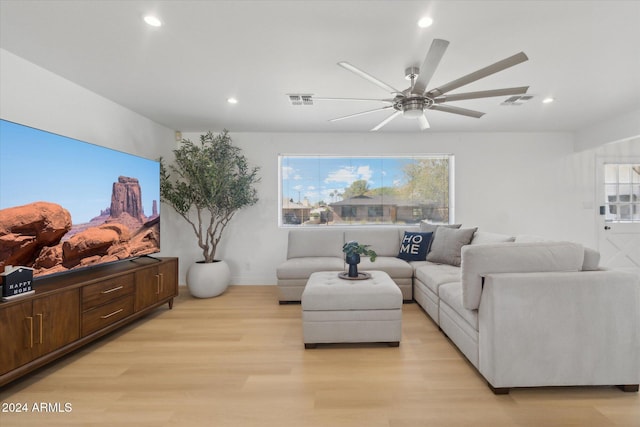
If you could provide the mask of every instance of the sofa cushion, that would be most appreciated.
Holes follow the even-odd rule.
[[[514,273],[579,271],[582,267],[584,255],[584,250],[581,245],[569,242],[534,242],[530,243],[509,243],[478,245],[468,245],[462,248],[462,255],[461,276],[464,307],[468,309],[478,309],[480,302],[484,275],[492,273]]]
[[[405,278],[413,278],[413,267],[407,262],[396,257],[378,256],[374,262],[370,262],[369,258],[362,257],[359,265],[358,263],[358,271],[377,270],[386,272],[392,279]]]
[[[433,240],[430,251],[427,256],[427,261],[452,265],[459,266],[461,262],[461,248],[465,245],[469,244],[477,228],[461,229],[456,229],[440,227],[436,230]]]
[[[462,294],[463,292],[461,282],[454,282],[441,285],[440,287],[439,294],[440,299],[450,307],[476,331],[479,331],[478,316],[478,310],[472,310],[466,309],[463,305]]]
[[[343,258],[342,247],[344,243],[343,231],[339,230],[301,230],[298,229],[289,231],[288,236],[287,259],[303,257],[334,257]]]
[[[398,254],[398,258],[408,261],[424,261],[426,258],[428,248],[432,239],[433,233],[413,232],[405,231],[400,244],[400,249]]]
[[[586,271],[592,271],[599,270],[600,253],[595,250],[590,248],[584,247],[584,255],[583,264],[581,270]],[[515,243],[547,242],[552,241],[543,237],[534,235],[519,235],[515,237]]]
[[[415,267],[415,278],[429,288],[434,294],[438,295],[439,287],[445,283],[458,282],[460,281],[461,273],[460,267],[444,264],[435,264],[427,261],[425,264]]]
[[[545,238],[541,236],[533,235],[529,235],[523,234],[525,235],[519,235],[515,236],[515,240],[513,240],[517,243],[523,243],[542,242],[546,242],[551,240]]]
[[[302,257],[298,258],[293,258],[285,261],[277,267],[277,279],[307,279],[312,273],[320,271],[345,271],[344,262],[341,258],[333,257]]]
[[[396,257],[400,248],[400,240],[398,232],[395,228],[378,228],[374,230],[368,229],[352,229],[344,231],[344,242],[355,241],[361,244],[369,245],[369,249],[374,250],[378,256],[383,256]]]
[[[582,268],[583,271],[591,271],[599,269],[600,253],[593,249],[585,247],[584,250],[584,258]]]
[[[472,239],[470,244],[474,245],[479,244],[486,244],[499,243],[514,242],[515,237],[502,234],[488,232],[482,231],[476,231]]]

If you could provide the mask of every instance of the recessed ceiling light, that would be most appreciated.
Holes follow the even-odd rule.
[[[231,104],[237,104],[238,102],[239,101],[235,98],[231,97],[227,99],[227,102]]]
[[[432,25],[433,23],[433,19],[429,17],[422,17],[418,22],[418,26],[421,28],[426,28]]]
[[[542,102],[546,104],[551,103],[555,101],[555,99],[551,97],[544,98]]]
[[[154,27],[158,27],[162,26],[162,22],[157,17],[150,15],[148,15],[144,17],[144,21],[149,25]]]

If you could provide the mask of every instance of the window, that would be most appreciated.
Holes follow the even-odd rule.
[[[373,219],[379,218],[383,216],[383,207],[382,205],[378,205],[376,206],[369,206],[368,209],[368,217],[371,218],[375,218]]]
[[[605,164],[605,178],[604,182],[605,190],[605,221],[612,222],[640,222],[640,164]]]
[[[432,155],[359,157],[279,155],[280,186],[279,219],[281,226],[334,225],[392,225],[413,224],[423,220],[438,223],[447,223],[453,220],[453,212],[449,201],[453,199],[453,155]]]

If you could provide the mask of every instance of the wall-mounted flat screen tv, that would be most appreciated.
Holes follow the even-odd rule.
[[[0,119],[0,272],[8,265],[33,267],[35,280],[48,276],[130,259],[159,252],[160,242],[159,162],[103,147]]]

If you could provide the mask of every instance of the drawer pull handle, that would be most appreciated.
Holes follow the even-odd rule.
[[[107,290],[102,291],[101,294],[108,294],[112,292],[117,291],[121,289],[123,289],[124,286],[121,285]]]
[[[122,308],[121,308],[109,314],[101,316],[101,319],[106,319],[115,315],[125,310]]]

